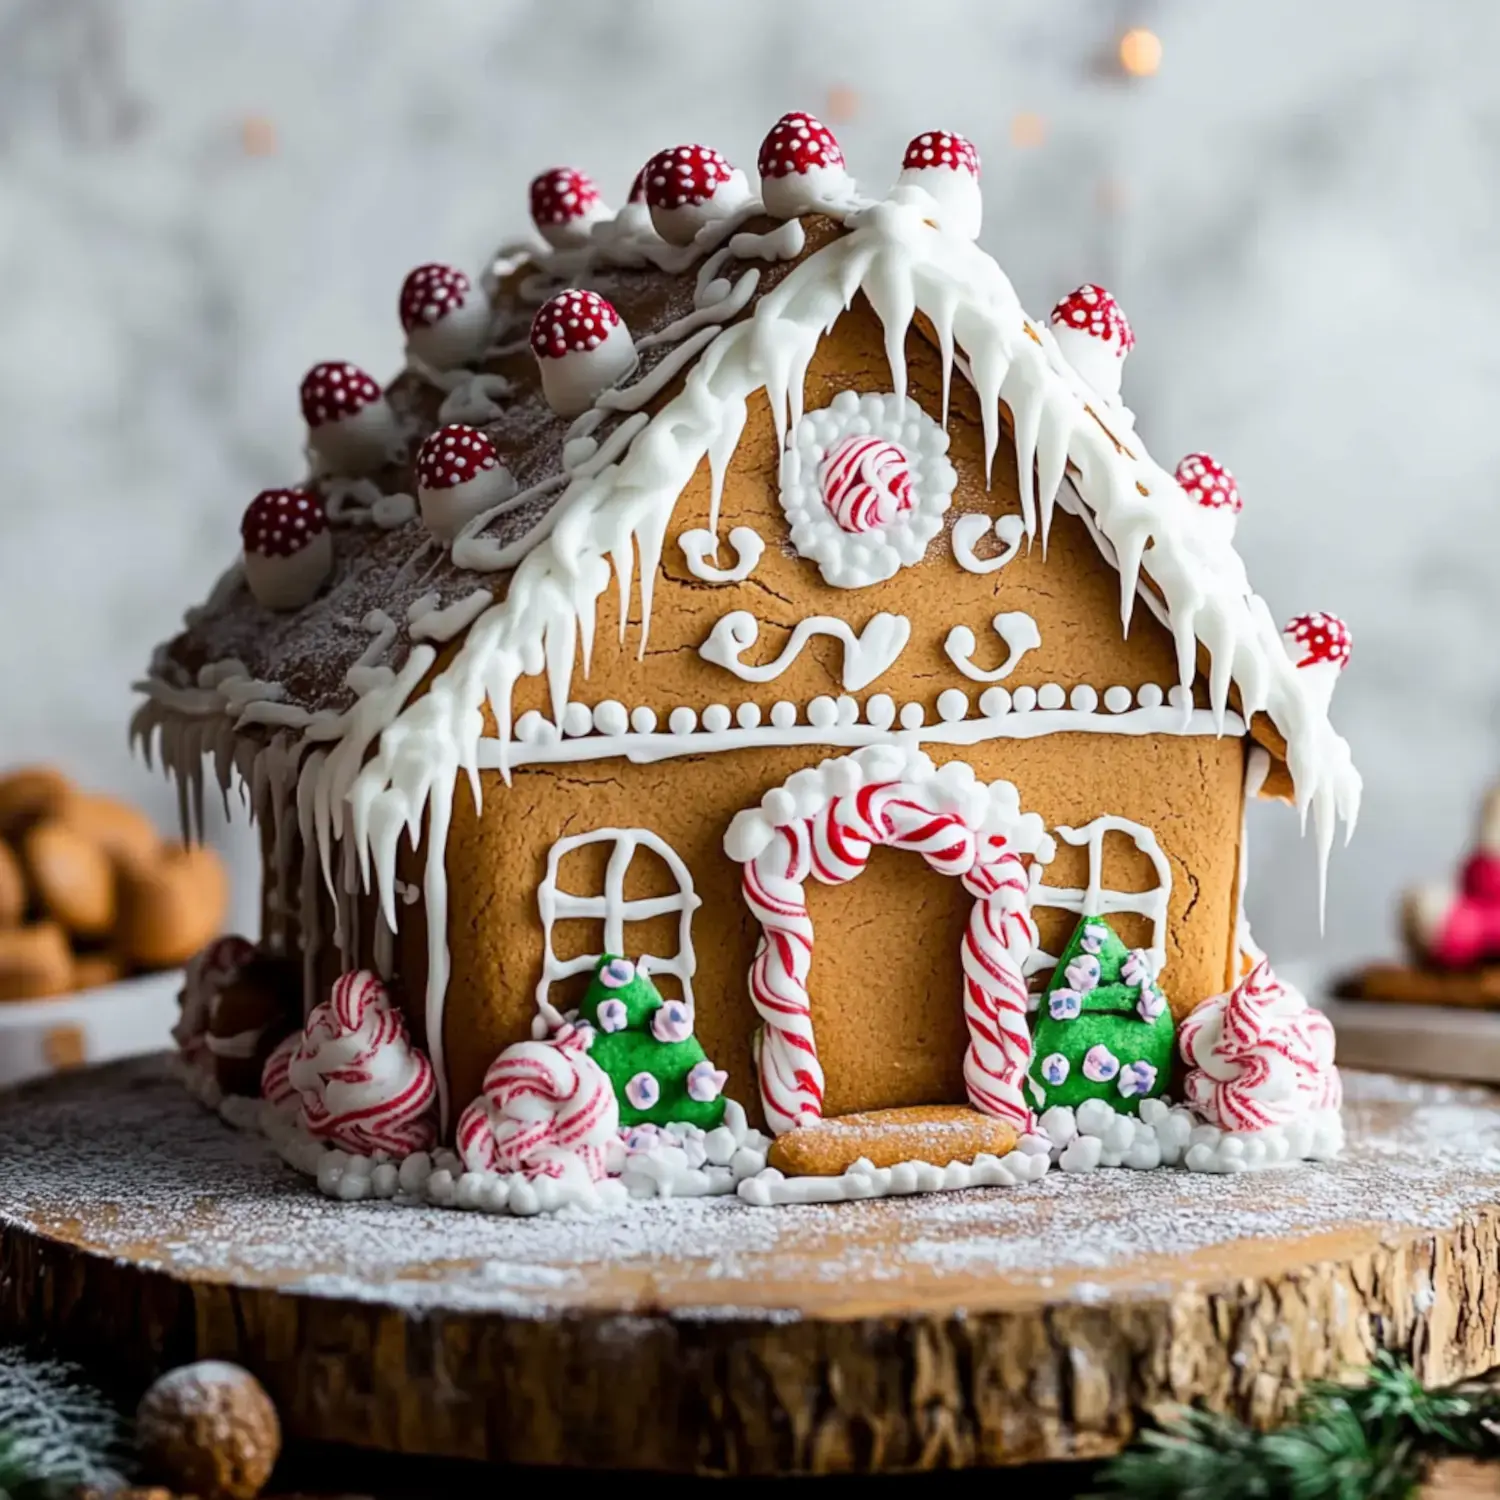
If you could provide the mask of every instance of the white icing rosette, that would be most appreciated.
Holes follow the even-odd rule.
[[[891,578],[900,568],[920,561],[940,529],[958,480],[948,456],[949,435],[913,401],[893,394],[864,394],[844,390],[828,407],[806,414],[798,424],[782,466],[780,499],[791,526],[791,539],[799,554],[817,562],[825,581],[838,588],[861,588]]]
[[[1179,1028],[1179,1050],[1190,1068],[1183,1087],[1187,1100],[1208,1122],[1228,1131],[1251,1132],[1283,1126],[1322,1111],[1337,1111],[1342,1101],[1341,1081],[1334,1063],[1334,1033],[1325,1015],[1309,1006],[1300,992],[1280,982],[1264,959],[1231,992],[1203,1001]]]
[[[287,1080],[302,1098],[301,1122],[313,1137],[362,1156],[383,1152],[398,1158],[432,1147],[436,1139],[436,1085],[432,1065],[423,1051],[410,1043],[404,1019],[379,979],[367,970],[344,974],[334,985],[330,999],[313,1009],[287,1068]]]

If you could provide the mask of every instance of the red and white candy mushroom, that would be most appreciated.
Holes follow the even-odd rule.
[[[310,446],[324,469],[338,475],[358,476],[370,472],[388,461],[399,446],[400,434],[396,420],[379,384],[365,371],[349,362],[334,361],[316,364],[303,379],[300,389],[301,410],[308,429]]]
[[[513,477],[499,461],[498,451],[486,434],[466,424],[452,424],[436,429],[422,444],[417,461],[417,497],[424,526],[442,541],[452,541],[468,521],[506,500],[516,491]]]
[[[285,611],[300,609],[316,595],[331,573],[333,560],[332,538],[320,496],[298,489],[268,489],[260,492],[248,506],[241,523],[244,570],[247,584],[256,600],[267,609]]]
[[[798,111],[783,115],[763,141],[758,158],[762,200],[768,215],[786,220],[847,199],[853,186],[840,145],[830,130],[811,114]]]
[[[1188,499],[1210,517],[1220,519],[1231,531],[1244,505],[1234,477],[1227,468],[1209,454],[1197,452],[1186,455],[1178,464],[1175,477]]]
[[[704,226],[734,214],[751,198],[745,174],[730,164],[718,150],[695,144],[671,147],[654,155],[644,169],[646,199],[657,234],[673,245],[689,245]]]
[[[529,191],[531,217],[538,231],[550,246],[557,249],[576,248],[589,242],[591,226],[600,220],[610,218],[610,212],[592,179],[584,173],[572,167],[557,167],[543,172],[531,181]]]
[[[462,271],[446,265],[434,263],[417,267],[405,278],[400,295],[400,316],[410,352],[435,369],[450,369],[463,364],[481,352],[488,338],[493,313],[488,298]]]
[[[1136,341],[1129,322],[1116,300],[1107,290],[1094,284],[1083,284],[1058,302],[1051,313],[1052,331],[1061,352],[1076,372],[1100,394],[1112,400],[1118,398],[1125,358]]]
[[[1283,628],[1282,638],[1295,667],[1326,707],[1340,675],[1349,662],[1352,651],[1352,636],[1346,622],[1331,613],[1318,611],[1293,617]]]
[[[570,289],[556,294],[539,308],[531,324],[531,345],[540,370],[544,394],[554,412],[571,419],[590,409],[602,391],[618,383],[634,366],[637,357],[630,332],[611,303],[593,291]]]
[[[983,204],[980,186],[980,160],[976,148],[963,136],[947,131],[930,131],[913,138],[907,146],[897,186],[915,186],[925,191],[938,207],[937,221],[946,229],[967,239],[976,239],[981,229]]]

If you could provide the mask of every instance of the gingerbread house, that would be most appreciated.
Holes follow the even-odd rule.
[[[152,661],[134,731],[179,780],[185,824],[198,822],[206,770],[242,789],[263,835],[263,949],[298,960],[305,1012],[356,970],[378,976],[433,1085],[412,1095],[448,1143],[498,1056],[557,1036],[611,958],[625,957],[680,1009],[753,1122],[778,1135],[857,1112],[958,1105],[1032,1131],[1046,1087],[1034,1072],[1028,1013],[1081,917],[1104,918],[1180,1018],[1233,988],[1257,955],[1244,918],[1246,799],[1277,795],[1311,815],[1320,861],[1357,810],[1360,782],[1327,710],[1349,635],[1332,615],[1300,615],[1283,633],[1250,585],[1233,541],[1241,500],[1229,471],[1203,453],[1166,468],[1152,458],[1120,389],[1132,329],[1108,292],[1085,285],[1034,319],[977,238],[982,206],[977,152],[962,137],[936,131],[913,139],[893,189],[871,196],[852,180],[834,138],[809,115],[787,115],[765,139],[756,187],[714,150],[686,145],[653,156],[617,214],[579,171],[544,172],[530,188],[537,243],[505,247],[477,280],[437,264],[413,271],[398,299],[410,357],[387,389],[350,364],[319,365],[302,384],[310,467],[292,489],[264,491],[245,514],[243,555]]]

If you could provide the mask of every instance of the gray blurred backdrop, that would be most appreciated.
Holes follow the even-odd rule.
[[[1500,309],[1494,255],[1500,218],[1500,5],[1490,0],[534,0],[0,0],[0,762],[50,756],[97,786],[140,794],[167,820],[170,794],[127,757],[131,678],[237,548],[237,518],[254,491],[298,476],[298,378],[314,360],[343,357],[387,375],[401,355],[395,296],[405,270],[429,258],[473,266],[502,237],[524,228],[529,175],[559,162],[584,166],[618,203],[642,160],[661,145],[701,139],[751,168],[761,135],[784,109],[809,108],[835,126],[857,176],[889,180],[910,135],[940,125],[970,134],[985,156],[985,239],[1035,314],[1084,278],[1105,282],[1126,306],[1138,336],[1124,392],[1160,459],[1207,448],[1234,469],[1247,502],[1239,534],[1254,580],[1278,616],[1327,607],[1351,621],[1357,647],[1335,709],[1367,781],[1366,811],[1353,850],[1334,858],[1327,949],[1341,955],[1389,945],[1389,907],[1402,881],[1449,866],[1497,757],[1495,460],[1500,443]],[[1255,816],[1253,910],[1260,938],[1280,957],[1307,956],[1317,944],[1312,853],[1289,814],[1268,808]],[[1117,65],[1117,39],[1128,26],[1149,26],[1165,46],[1157,77],[1128,80]]]

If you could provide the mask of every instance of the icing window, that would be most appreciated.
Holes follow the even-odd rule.
[[[1051,830],[1062,842],[1087,850],[1087,884],[1082,888],[1058,887],[1042,884],[1042,866],[1033,866],[1031,904],[1033,910],[1051,908],[1078,916],[1116,916],[1122,913],[1140,915],[1150,926],[1149,948],[1159,973],[1166,963],[1167,922],[1172,882],[1170,866],[1152,830],[1125,819],[1106,814],[1079,828],[1059,826]],[[1104,884],[1105,840],[1111,832],[1126,835],[1147,858],[1154,873],[1155,884],[1139,890],[1114,890]],[[1056,957],[1038,947],[1026,961],[1027,975],[1055,965]]]
[[[536,992],[539,1010],[552,1026],[562,1021],[549,996],[554,983],[591,971],[604,952],[632,958],[645,974],[674,976],[681,986],[683,998],[692,1004],[692,979],[696,966],[691,934],[692,916],[700,904],[687,866],[672,847],[650,830],[607,828],[558,840],[549,852],[546,874],[537,896],[544,934],[543,973]],[[593,846],[602,846],[603,872],[585,892],[563,889],[559,879],[566,856]],[[626,897],[631,865],[643,851],[650,862],[665,870],[668,889],[661,894]],[[659,917],[676,917],[676,952],[658,954],[644,951],[643,940],[650,936],[640,924],[654,923],[651,933],[660,933]],[[574,943],[564,944],[568,957],[558,956],[558,924],[581,924],[586,948],[596,939],[603,945],[593,951],[578,952]]]
[[[839,588],[856,588],[883,581],[924,556],[928,545],[940,530],[956,484],[956,472],[947,457],[948,434],[913,401],[896,396],[845,391],[826,408],[804,415],[793,433],[783,465],[779,497],[791,525],[791,539],[799,554],[817,562],[826,582]]]

